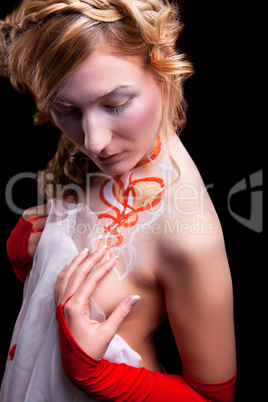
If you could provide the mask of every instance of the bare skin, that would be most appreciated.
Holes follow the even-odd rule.
[[[232,285],[219,221],[196,168],[179,140],[174,138],[178,152],[178,161],[181,171],[180,181],[173,186],[170,196],[173,200],[170,213],[161,217],[160,224],[162,228],[160,232],[148,234],[136,239],[135,243],[138,253],[135,267],[128,277],[120,283],[113,271],[109,270],[93,292],[94,300],[108,318],[120,302],[131,295],[136,294],[142,298],[116,331],[128,344],[142,356],[142,365],[153,371],[163,371],[152,343],[152,336],[163,320],[167,311],[177,344],[185,369],[196,379],[206,382],[221,382],[230,378],[235,370],[235,346],[233,322]],[[76,319],[78,306],[72,306],[68,301],[69,307],[67,324],[76,329],[74,336],[80,345],[86,344],[87,334],[81,339],[80,324]],[[191,233],[199,219],[211,224],[207,229],[208,233]],[[167,227],[171,228],[176,219],[180,222],[181,232],[164,230]],[[193,188],[200,192],[197,200],[193,195]],[[120,272],[120,262],[115,260],[116,267]],[[195,214],[186,214],[196,210]]]
[[[94,325],[85,325],[86,316],[85,301],[91,295],[98,306],[110,320],[111,325],[109,333],[110,341],[116,332],[135,350],[142,356],[142,365],[153,371],[163,371],[151,340],[153,335],[167,314],[169,318],[185,370],[195,379],[205,382],[224,382],[234,374],[236,362],[233,314],[232,283],[220,224],[197,168],[175,133],[171,131],[168,135],[173,157],[180,168],[180,178],[168,190],[168,207],[158,220],[159,227],[157,233],[152,229],[135,238],[134,242],[137,252],[134,270],[120,283],[111,265],[97,279],[92,275],[88,275],[92,261],[84,265],[84,257],[77,260],[61,274],[56,287],[56,303],[64,300],[68,294],[67,282],[72,286],[74,274],[82,295],[83,303],[79,297],[74,297],[66,304],[65,311],[67,323],[76,340],[90,354],[90,346],[86,344],[88,337],[93,337],[100,350],[100,354],[92,357],[101,358],[107,344],[107,338],[101,341],[101,327],[94,333]],[[110,69],[110,57],[105,64],[102,56],[88,60],[88,66],[81,66],[63,89],[60,102],[68,100],[68,125],[64,117],[59,117],[63,106],[58,103],[52,111],[55,122],[67,136],[76,133],[75,138],[71,138],[81,150],[98,163],[101,170],[110,174],[121,174],[133,168],[156,138],[161,120],[161,102],[155,101],[155,95],[158,91],[156,82],[148,80],[147,72],[135,61],[130,61],[128,79],[124,63],[113,58],[113,76]],[[97,96],[121,84],[130,84],[136,91],[117,95],[111,101],[130,102],[130,109],[116,117],[106,115],[106,102],[93,100],[82,103],[78,95],[84,86],[87,71],[96,76],[96,80],[88,81],[88,91]],[[140,120],[135,118],[148,93],[141,90],[148,84],[155,93],[149,100],[153,109],[157,106],[160,112],[152,119],[148,119],[149,112],[143,116],[150,134],[148,144],[144,144],[144,132],[138,130]],[[106,156],[122,153],[122,158],[114,163],[102,164],[97,155]],[[133,310],[128,308],[129,297],[136,294],[142,297]],[[94,136],[94,118],[103,121],[99,137]],[[118,260],[115,267],[119,272],[124,271],[123,261]],[[39,239],[31,238],[29,244],[33,251]],[[104,79],[99,87],[97,77],[101,69]],[[99,194],[99,187],[96,183],[93,194]],[[114,323],[114,318],[119,314],[121,318]],[[76,113],[69,117],[70,110]],[[133,126],[127,123],[133,119]],[[90,207],[95,207],[92,199]],[[84,268],[79,270],[80,263]],[[33,217],[31,213],[25,215]]]
[[[34,229],[44,229],[49,211],[48,205],[39,205],[41,206],[37,206],[29,208],[23,213],[23,218],[27,221],[32,220],[30,219],[35,219],[32,223],[33,230]],[[32,232],[29,238],[28,245],[28,255],[32,258],[33,258],[37,248],[40,239],[42,234],[41,230],[40,232]]]

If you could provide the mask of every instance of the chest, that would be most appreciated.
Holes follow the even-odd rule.
[[[166,203],[163,180],[157,177],[139,177],[131,174],[123,181],[119,176],[111,180],[101,176],[91,184],[84,207],[77,213],[73,227],[73,238],[79,251],[86,246],[92,252],[105,245],[107,248],[106,259],[117,256],[116,266],[100,283],[93,297],[97,304],[107,313],[116,306],[121,299],[131,294],[140,294],[142,289],[152,285],[155,281],[154,274],[154,268],[157,263],[152,242],[152,231],[155,232],[159,216],[163,213]]]

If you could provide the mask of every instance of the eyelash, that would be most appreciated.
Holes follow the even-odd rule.
[[[108,113],[113,114],[121,114],[128,105],[130,102],[130,100],[128,100],[128,101],[121,105],[117,106],[104,106],[105,109]],[[74,109],[67,112],[63,112],[56,109],[54,109],[59,116],[61,120],[63,120],[74,115],[82,113],[80,111],[80,110],[77,108]]]
[[[127,106],[129,102],[128,100],[126,103],[118,106],[105,106],[105,108],[109,113],[114,114],[118,113],[119,114],[123,112],[123,111]]]

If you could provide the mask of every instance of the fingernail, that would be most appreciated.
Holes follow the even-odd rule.
[[[140,296],[136,295],[132,297],[129,301],[130,302],[128,302],[131,307],[132,307],[140,300]]]
[[[115,256],[109,259],[112,260],[110,261],[116,260],[120,257],[119,256]]]
[[[88,253],[89,249],[88,248],[84,248],[79,254],[79,255],[83,255],[87,253]]]
[[[96,251],[101,251],[105,249],[107,249],[107,247],[109,246],[105,245],[101,247]]]

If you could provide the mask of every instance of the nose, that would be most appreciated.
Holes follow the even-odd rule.
[[[94,155],[98,155],[110,144],[112,137],[112,132],[109,126],[105,120],[100,116],[96,113],[86,113],[83,118],[84,143],[85,149],[90,153]]]

